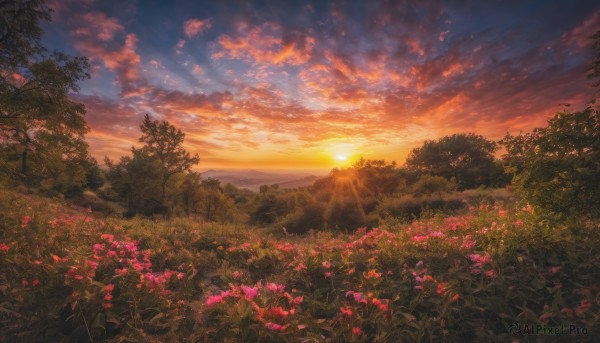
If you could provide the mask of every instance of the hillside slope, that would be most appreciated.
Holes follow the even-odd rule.
[[[261,229],[198,223],[183,219],[164,222],[96,218],[94,213],[38,198],[0,189],[0,341],[106,341],[220,341],[229,340],[267,342],[328,341],[360,342],[443,341],[506,341],[529,331],[525,325],[565,329],[559,335],[592,342],[599,337],[600,300],[600,232],[597,227],[554,227],[538,223],[530,208],[481,206],[460,217],[437,217],[408,224],[392,224],[367,232],[362,229],[351,235],[320,233],[304,237],[279,237]]]

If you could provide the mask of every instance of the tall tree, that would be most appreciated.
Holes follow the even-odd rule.
[[[571,113],[567,112],[559,112],[549,121],[547,127],[534,129],[533,132],[516,136],[507,135],[501,142],[506,148],[507,154],[503,157],[512,167],[508,169],[514,173],[513,182],[517,190],[532,204],[564,218],[577,216],[600,217],[600,112],[598,108],[589,107],[581,111]]]
[[[481,185],[489,186],[494,184],[493,176],[497,174],[496,170],[500,167],[494,162],[494,154],[498,147],[496,143],[482,136],[473,134],[455,134],[450,136],[446,136],[436,141],[430,140],[424,142],[423,146],[413,149],[406,161],[406,166],[411,170],[426,174],[441,176],[456,182],[459,190],[477,187]]]
[[[78,91],[78,82],[88,77],[89,64],[85,57],[71,57],[59,52],[48,52],[40,42],[42,31],[39,25],[41,21],[50,19],[50,10],[40,0],[7,0],[0,2],[0,131],[4,144],[19,145],[22,175],[27,179],[29,172],[29,157],[37,139],[44,133],[48,136],[67,135],[77,142],[85,144],[81,138],[88,130],[84,117],[86,107],[69,99],[69,93]]]
[[[151,157],[158,159],[160,163],[161,189],[161,199],[164,203],[166,191],[166,186],[169,180],[173,175],[191,170],[192,166],[199,163],[199,158],[197,154],[192,156],[183,147],[183,143],[185,135],[181,130],[176,128],[166,121],[151,120],[148,114],[146,114],[140,128],[142,132],[141,142],[145,143],[143,150]]]

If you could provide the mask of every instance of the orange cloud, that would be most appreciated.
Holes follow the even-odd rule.
[[[185,21],[183,29],[184,29],[184,33],[189,39],[212,27],[212,23],[210,19],[206,19],[202,20],[193,18]]]
[[[217,39],[218,46],[216,50],[212,55],[212,59],[220,59],[226,57],[233,59],[241,59],[260,64],[264,63],[278,65],[299,65],[307,63],[311,56],[313,48],[315,43],[315,39],[306,33],[299,30],[291,30],[285,33],[281,26],[274,23],[268,22],[255,27],[246,32],[242,31],[236,36],[226,35],[222,35]]]

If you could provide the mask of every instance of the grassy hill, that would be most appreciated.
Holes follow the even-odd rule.
[[[132,219],[102,218],[89,210],[0,189],[0,342],[50,341],[55,342],[213,342],[217,341],[268,342],[343,342],[494,341],[527,340],[596,341],[600,336],[600,227],[594,222],[586,226],[555,225],[536,216],[531,208],[518,205],[502,207],[491,205],[474,206],[462,217],[435,216],[410,223],[390,222],[370,231],[359,230],[349,235],[321,232],[305,236],[287,236],[280,232],[175,219],[169,222]]]

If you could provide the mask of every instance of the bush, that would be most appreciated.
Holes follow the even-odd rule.
[[[377,212],[381,219],[390,216],[400,218],[404,220],[419,219],[424,213],[433,211],[436,212],[454,213],[467,207],[467,203],[457,194],[443,197],[416,197],[408,195],[397,198],[393,197],[384,199],[378,207]]]
[[[295,234],[304,234],[312,230],[318,230],[323,228],[325,224],[325,208],[323,204],[314,202],[316,203],[310,203],[306,205],[293,214],[286,216],[281,222],[279,226],[285,227],[288,233]]]

